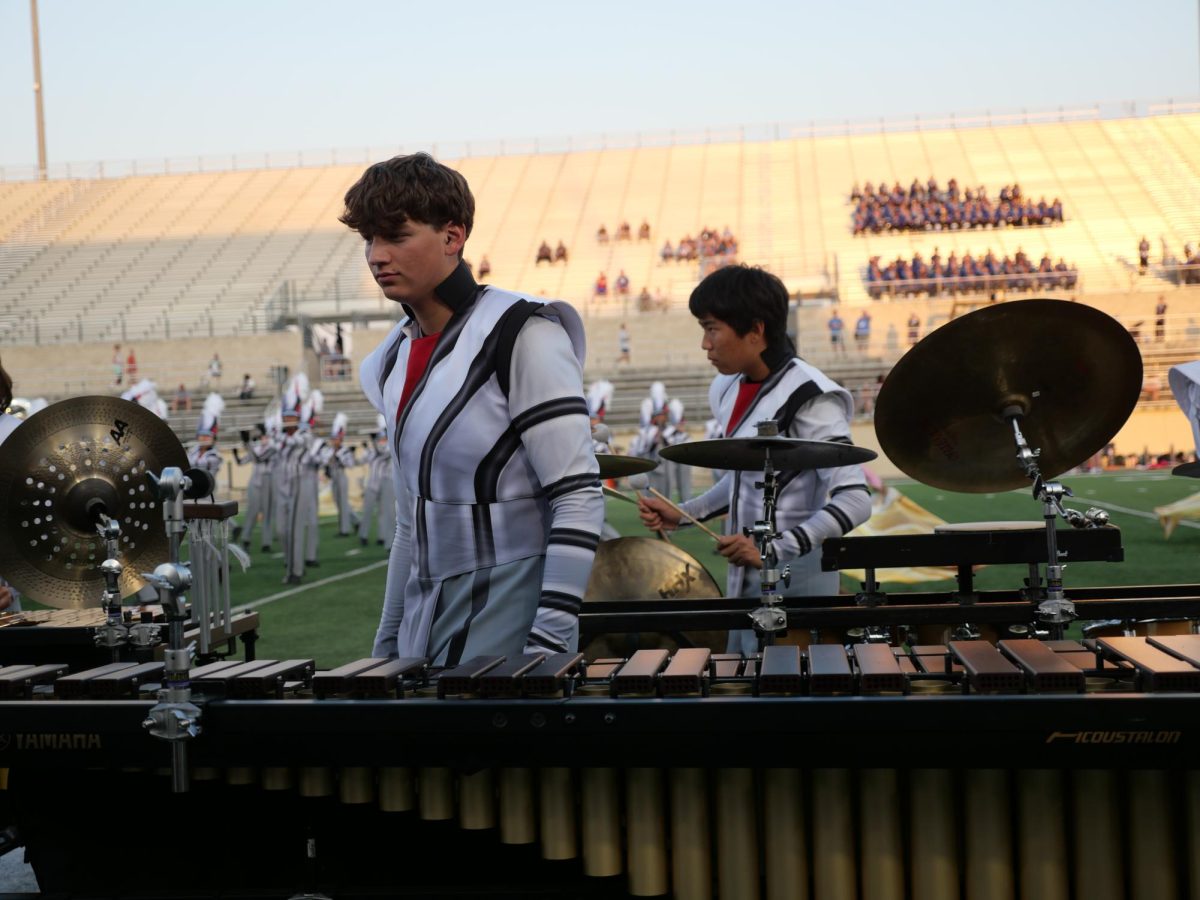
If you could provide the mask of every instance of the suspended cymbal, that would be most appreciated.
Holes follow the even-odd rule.
[[[905,473],[928,485],[949,490],[980,493],[1014,489],[1030,483],[1017,461],[1014,435],[1005,415],[1021,410],[1020,427],[1030,448],[1040,449],[1039,466],[1043,477],[1053,478],[1101,450],[1127,420],[1137,402],[1142,382],[1142,361],[1135,341],[1119,322],[1091,306],[1058,300],[1036,299],[989,305],[945,324],[914,346],[893,368],[878,393],[874,424],[883,452]]]
[[[105,582],[97,566],[106,558],[105,544],[96,531],[94,515],[99,508],[120,522],[123,571],[119,583],[123,597],[133,594],[145,584],[141,574],[168,560],[169,548],[160,505],[145,475],[170,467],[188,468],[186,455],[174,432],[154,414],[133,402],[112,397],[92,396],[69,399],[49,406],[22,424],[5,440],[0,455],[0,575],[32,599],[59,608],[80,608],[99,605]]]
[[[603,479],[624,477],[648,472],[658,467],[656,462],[642,458],[611,454],[596,453],[596,458],[599,464],[599,477]]]
[[[1171,474],[1177,476],[1197,478],[1200,477],[1200,462],[1192,462],[1188,463],[1184,463],[1174,467]]]
[[[744,471],[763,471],[768,455],[774,468],[781,471],[800,470],[835,467],[863,463],[876,458],[877,454],[869,449],[839,442],[793,439],[778,437],[754,437],[750,438],[730,438],[690,442],[664,447],[658,452],[663,458],[691,466]]]

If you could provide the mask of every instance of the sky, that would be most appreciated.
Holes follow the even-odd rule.
[[[1101,102],[1200,98],[1197,0],[1161,0],[1139,3],[1104,0],[1007,0],[1003,3],[938,0],[810,2],[781,0],[548,2],[533,0],[446,3],[322,0],[38,0],[49,161],[57,163],[321,149],[428,145],[440,141],[548,138],[728,126],[1065,107]],[[0,0],[0,167],[37,161],[29,0]]]

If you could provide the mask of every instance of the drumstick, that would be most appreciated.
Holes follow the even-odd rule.
[[[715,540],[720,540],[719,536],[700,521],[677,505],[667,497],[649,485],[649,479],[643,474],[630,477],[630,485],[636,489],[642,489],[665,502],[682,517],[686,518]]]
[[[634,498],[629,496],[618,490],[611,488],[606,485],[602,485],[602,490],[604,495],[622,500],[636,505],[638,501]]]

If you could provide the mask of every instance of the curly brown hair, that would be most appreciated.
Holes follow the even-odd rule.
[[[466,179],[458,172],[434,160],[429,154],[422,152],[393,158],[370,166],[345,195],[345,210],[338,220],[368,240],[377,235],[386,238],[395,238],[404,222],[411,220],[440,229],[451,223],[461,224],[469,237],[473,224],[475,203]]]

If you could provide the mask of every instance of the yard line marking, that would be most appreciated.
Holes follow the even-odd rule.
[[[384,559],[360,568],[289,589],[234,608],[235,613],[250,611],[277,600],[282,599],[368,572],[388,565],[389,559]]]
[[[1092,499],[1088,501],[1091,505],[1135,516],[1152,521],[1158,521],[1159,517],[1151,513],[1115,504],[1105,501],[1101,501]],[[1182,527],[1200,528],[1200,523],[1187,520],[1180,520],[1178,525]]]

